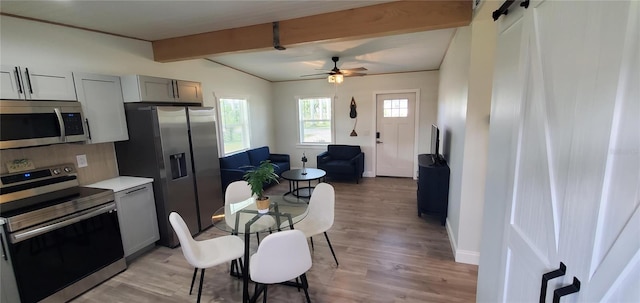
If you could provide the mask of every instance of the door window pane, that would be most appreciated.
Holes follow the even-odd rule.
[[[384,100],[383,109],[383,117],[408,117],[408,99],[391,99],[389,100]]]

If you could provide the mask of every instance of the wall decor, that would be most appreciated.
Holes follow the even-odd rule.
[[[354,97],[352,97],[350,104],[350,118],[355,119],[353,128],[351,133],[350,136],[357,136],[355,129],[357,122],[357,118],[356,103]]]

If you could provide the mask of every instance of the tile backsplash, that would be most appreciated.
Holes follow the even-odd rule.
[[[6,174],[8,171],[6,163],[18,159],[30,159],[37,168],[66,163],[73,163],[77,170],[78,174],[78,179],[81,185],[91,184],[100,181],[118,176],[118,170],[113,143],[87,144],[79,144],[69,143],[46,146],[16,149],[0,150],[0,174]],[[88,167],[77,168],[77,155],[86,155]]]

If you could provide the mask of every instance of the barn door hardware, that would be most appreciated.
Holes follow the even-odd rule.
[[[492,13],[493,21],[497,21],[500,16],[504,14],[505,15],[509,14],[508,13],[508,8],[516,1],[514,0],[506,0],[498,9]],[[525,8],[525,9],[529,7],[529,0],[523,0],[520,4],[520,6]]]
[[[557,269],[547,273],[543,274],[540,295],[540,303],[545,303],[545,299],[547,290],[547,285],[549,280],[565,275],[566,271],[566,267],[564,263],[560,262],[560,267]]]
[[[555,290],[554,293],[553,299],[553,303],[558,303],[560,302],[560,298],[567,295],[578,292],[580,289],[580,281],[574,276],[572,284]]]

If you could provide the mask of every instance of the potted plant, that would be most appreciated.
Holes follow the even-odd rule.
[[[244,179],[247,181],[251,188],[252,195],[256,196],[256,203],[259,213],[264,213],[268,212],[269,207],[270,203],[269,198],[264,195],[264,185],[274,181],[278,184],[278,175],[274,171],[274,165],[268,160],[266,160],[261,162],[259,166],[249,171],[244,175]]]

